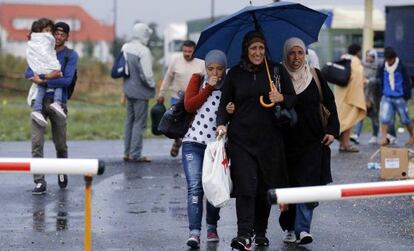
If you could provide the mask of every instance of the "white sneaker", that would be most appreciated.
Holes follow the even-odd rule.
[[[34,111],[31,114],[31,118],[39,125],[43,127],[45,127],[49,124],[48,123],[45,119],[43,115],[40,113],[42,112]]]
[[[370,144],[377,144],[378,142],[378,140],[376,136],[372,136],[368,142]]]
[[[302,231],[299,236],[299,240],[296,241],[297,244],[308,244],[312,242],[313,240],[313,239],[312,235],[304,231]]]
[[[354,143],[358,145],[360,143],[359,140],[359,136],[357,134],[353,134],[350,136],[350,140]]]
[[[66,118],[66,115],[63,109],[59,103],[55,102],[51,103],[49,107],[54,111],[61,117]]]
[[[297,239],[296,238],[295,231],[285,231],[286,233],[285,237],[283,238],[283,242],[288,243],[295,243]]]
[[[397,142],[397,138],[391,135],[392,134],[387,134],[387,139],[389,142],[389,144],[396,144]]]

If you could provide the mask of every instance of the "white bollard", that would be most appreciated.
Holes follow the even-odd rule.
[[[353,199],[375,197],[400,196],[407,195],[414,195],[414,179],[412,180],[394,181],[390,181],[366,183],[347,184],[337,185],[318,186],[300,187],[292,188],[270,189],[268,192],[269,201],[273,204],[286,204],[303,203],[334,200]]]
[[[0,158],[0,173],[21,173],[44,174],[66,174],[89,175],[87,176],[96,175],[100,175],[104,173],[105,165],[103,161],[95,159],[84,159],[48,158]]]

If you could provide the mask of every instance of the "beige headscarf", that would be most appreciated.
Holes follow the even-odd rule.
[[[302,48],[305,54],[306,52],[306,48],[304,42],[300,39],[296,37],[292,37],[285,41],[284,48],[283,64],[287,70],[290,75],[296,94],[298,94],[304,91],[312,81],[312,74],[311,74],[309,66],[304,61],[302,66],[298,69],[292,69],[289,65],[287,61],[288,59],[287,58],[288,54],[292,48],[298,46]]]

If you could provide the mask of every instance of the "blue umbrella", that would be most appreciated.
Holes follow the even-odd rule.
[[[254,30],[258,30],[262,32],[266,38],[268,58],[276,63],[282,59],[284,40],[294,36],[302,39],[307,45],[318,40],[318,35],[321,27],[326,19],[327,15],[296,3],[282,2],[278,2],[263,6],[248,6],[233,14],[218,20],[202,31],[195,51],[194,56],[202,60],[211,49],[219,49],[226,53],[229,67],[236,65],[240,61],[241,55],[241,45],[244,35],[248,32]]]

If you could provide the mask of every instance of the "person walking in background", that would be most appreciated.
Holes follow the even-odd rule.
[[[315,68],[320,69],[319,57],[318,56],[314,50],[310,48],[307,48],[306,60],[311,67]]]
[[[182,50],[182,55],[179,56],[173,59],[169,65],[163,81],[160,88],[159,95],[157,99],[157,103],[163,104],[167,90],[171,90],[171,105],[173,105],[178,101],[179,97],[179,93],[184,93],[186,89],[192,74],[198,74],[205,75],[205,68],[203,60],[197,58],[193,58],[193,55],[196,45],[193,41],[189,40],[183,41]],[[177,157],[182,141],[183,140],[179,138],[174,140],[170,153],[172,157]]]
[[[339,152],[359,152],[358,148],[350,143],[350,138],[352,127],[366,116],[366,107],[364,93],[364,82],[363,67],[361,61],[362,55],[360,46],[352,43],[348,48],[348,54],[343,55],[342,57],[351,60],[351,74],[347,85],[343,87],[339,86],[335,86],[334,93],[340,125],[340,135],[339,139],[340,141]]]
[[[246,34],[242,43],[242,56],[239,64],[231,68],[226,78],[217,116],[217,132],[222,135],[228,133],[228,151],[231,162],[231,173],[233,184],[233,190],[232,194],[236,199],[237,225],[237,236],[231,240],[231,247],[242,250],[250,250],[252,237],[255,236],[255,243],[259,246],[269,246],[269,241],[266,236],[269,215],[271,207],[267,200],[267,189],[282,187],[288,185],[284,146],[282,130],[278,127],[273,108],[264,108],[259,101],[259,97],[264,95],[266,102],[279,103],[288,108],[293,106],[295,99],[295,93],[288,74],[282,65],[269,63],[270,76],[274,76],[274,66],[278,69],[280,76],[282,93],[275,90],[269,91],[269,81],[265,64],[265,56],[266,46],[265,39],[262,33],[253,31]],[[226,107],[231,101],[235,107],[233,115],[227,112]]]
[[[126,99],[126,113],[124,139],[124,161],[137,162],[150,162],[149,158],[142,155],[143,141],[144,132],[147,124],[148,104],[149,99],[153,98],[155,94],[155,82],[153,76],[152,65],[153,61],[151,52],[147,46],[152,31],[145,23],[136,23],[133,28],[132,33],[132,41],[123,45],[121,51],[126,53],[129,72],[130,76],[123,79],[123,89]]]
[[[381,136],[381,140],[380,144],[383,146],[388,144],[387,135],[388,128],[393,120],[395,113],[398,113],[400,118],[401,124],[405,125],[409,133],[410,137],[406,143],[406,145],[410,146],[414,144],[413,123],[409,117],[407,101],[411,98],[412,84],[406,69],[394,50],[392,47],[386,47],[384,51],[385,63],[379,68],[377,76],[379,80],[380,92],[382,95],[380,106]]]
[[[379,124],[379,110],[381,95],[379,91],[377,75],[378,66],[377,53],[374,49],[368,49],[366,52],[365,59],[363,63],[364,71],[364,89],[365,99],[367,107],[367,116],[371,119],[372,131],[372,135],[368,143],[371,144],[375,144],[378,142]],[[350,140],[359,145],[359,137],[361,133],[363,125],[363,120],[359,121],[354,128],[354,134],[351,135]]]
[[[188,192],[188,196],[187,207],[190,233],[186,244],[193,248],[198,248],[200,244],[200,236],[203,207],[202,166],[207,143],[215,140],[216,126],[216,115],[221,95],[221,89],[224,81],[227,62],[225,54],[221,51],[217,50],[213,50],[206,54],[205,61],[206,75],[197,74],[193,74],[187,88],[184,101],[185,109],[190,113],[195,113],[195,117],[183,139],[182,156],[183,167],[187,182]],[[217,231],[217,222],[219,219],[219,208],[216,208],[207,201],[206,206],[207,242],[216,242],[220,240]]]
[[[339,134],[339,124],[334,97],[327,83],[323,78],[320,71],[310,66],[305,63],[305,54],[306,48],[304,42],[298,38],[294,37],[287,40],[284,45],[284,52],[283,63],[289,74],[293,84],[297,97],[297,101],[294,107],[298,117],[298,123],[286,131],[285,136],[286,153],[289,178],[289,185],[293,187],[308,186],[325,185],[332,182],[330,164],[331,156],[330,145]],[[288,210],[281,213],[279,220],[282,229],[287,232],[283,242],[292,243],[307,244],[313,241],[313,237],[310,233],[310,228],[314,209],[318,203],[301,203],[303,204],[290,205]],[[320,102],[329,110],[330,114],[326,128],[325,129],[321,121]]]
[[[55,45],[55,38],[53,37],[54,23],[50,19],[42,18],[33,22],[31,27],[31,31],[29,35],[29,40],[27,44],[26,55],[27,64],[34,73],[44,78],[45,78],[46,74],[48,78],[62,77],[61,66],[56,56]],[[29,96],[35,97],[32,109],[31,118],[41,126],[46,127],[48,123],[42,114],[43,106],[43,99],[46,93],[46,87],[41,85],[31,84],[35,89],[29,93]],[[49,107],[59,115],[65,118],[66,115],[61,106],[63,88],[55,88],[54,93],[54,101]],[[32,104],[32,97],[29,97],[29,103]]]
[[[75,75],[78,59],[78,54],[73,50],[66,47],[65,44],[69,37],[70,27],[64,22],[59,22],[54,25],[54,32],[56,56],[60,63],[63,76],[50,79],[48,75],[36,75],[29,66],[26,70],[25,77],[38,85],[46,87],[46,93],[43,99],[43,103],[42,114],[46,119],[49,118],[51,125],[53,142],[55,146],[57,158],[68,158],[68,150],[66,141],[67,125],[67,118],[59,115],[50,106],[54,101],[54,91],[58,88],[62,88],[62,100],[61,107],[67,115],[67,101],[68,89]],[[44,138],[46,128],[40,125],[32,119],[31,126],[32,158],[43,158]],[[45,193],[47,185],[44,174],[34,174],[35,187],[31,193],[36,195]],[[66,188],[68,180],[66,175],[61,174],[57,176],[60,188]]]

